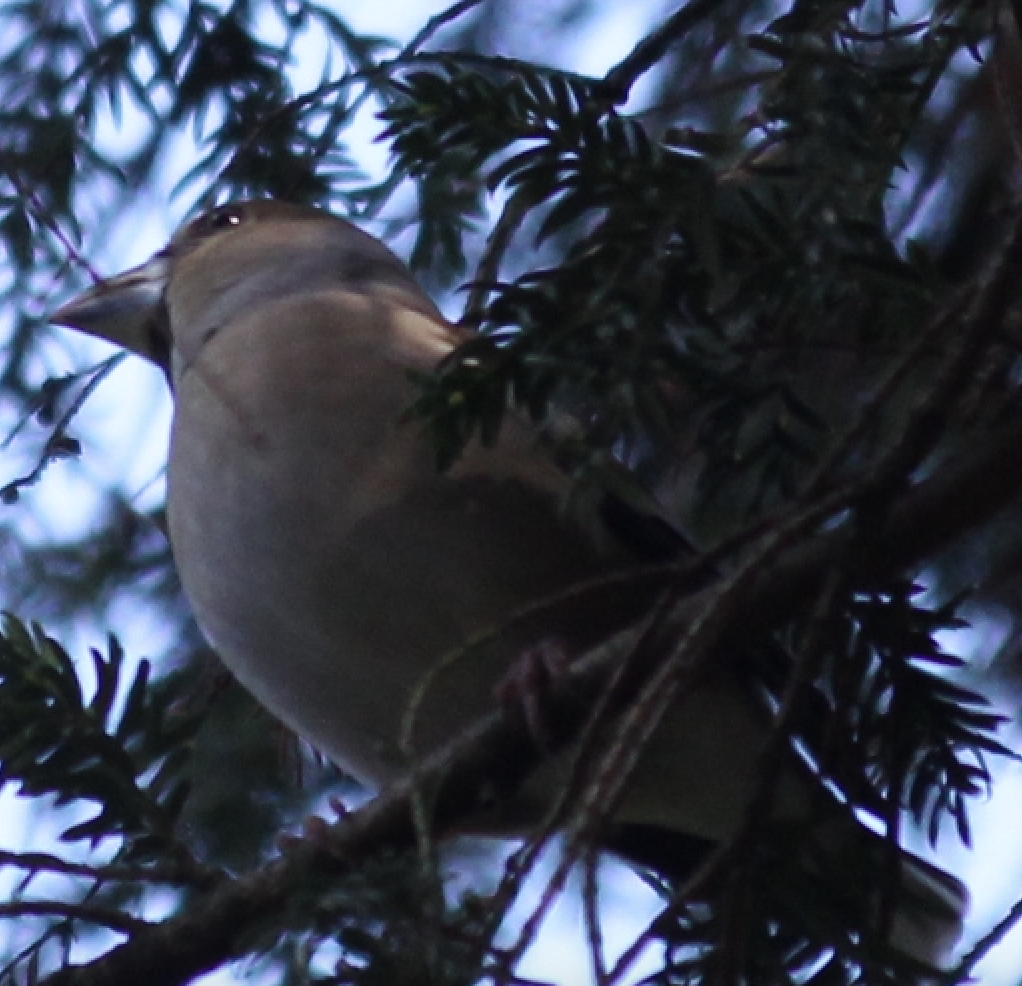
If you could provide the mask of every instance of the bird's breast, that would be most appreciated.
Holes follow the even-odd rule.
[[[369,333],[347,324],[342,331],[314,307],[303,311],[221,328],[178,380],[169,480],[169,513],[173,547],[183,584],[201,628],[242,683],[295,730],[356,775],[379,784],[403,763],[399,745],[403,714],[433,669],[484,630],[497,630],[521,607],[606,567],[587,540],[563,522],[553,468],[533,462],[533,450],[516,446],[514,434],[496,453],[477,449],[454,475],[437,475],[432,450],[418,428],[398,422],[412,395],[405,371]],[[449,737],[491,705],[493,684],[529,636],[511,631],[434,678],[417,737],[417,749]]]

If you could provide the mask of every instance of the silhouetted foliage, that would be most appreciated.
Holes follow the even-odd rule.
[[[668,13],[602,78],[556,68],[558,33],[551,28],[549,64],[502,54],[527,46],[517,18],[538,15],[526,0],[463,0],[432,19],[408,46],[357,34],[328,4],[297,0],[174,3],[158,0],[7,3],[0,52],[0,299],[8,326],[0,363],[0,405],[10,437],[0,448],[0,561],[5,605],[56,626],[105,617],[119,592],[143,594],[175,631],[173,672],[127,662],[118,642],[76,661],[47,633],[11,616],[0,640],[0,781],[49,810],[77,806],[52,853],[0,853],[0,866],[22,875],[0,913],[7,930],[0,981],[180,983],[242,957],[280,983],[508,983],[533,929],[498,947],[493,938],[532,861],[530,844],[510,858],[497,890],[445,891],[427,833],[392,820],[424,800],[400,791],[375,817],[356,815],[280,840],[327,793],[347,792],[347,781],[303,749],[282,763],[288,740],[219,669],[188,622],[157,512],[142,512],[111,489],[86,537],[49,542],[22,534],[54,462],[85,455],[76,415],[115,364],[56,374],[42,355],[53,296],[85,283],[88,257],[140,200],[173,197],[177,216],[229,198],[271,196],[326,206],[389,233],[428,283],[480,334],[418,383],[410,418],[433,435],[440,469],[450,467],[469,440],[496,441],[509,405],[532,417],[575,480],[581,509],[607,488],[632,503],[658,502],[700,550],[667,599],[650,599],[657,629],[675,642],[635,688],[633,708],[650,717],[720,652],[737,652],[777,716],[772,750],[794,745],[806,763],[891,842],[917,823],[934,843],[943,824],[968,841],[970,801],[995,784],[1003,715],[983,697],[1018,675],[1016,616],[1022,566],[1018,449],[1022,206],[1017,193],[1022,146],[1022,50],[1015,8],[946,0],[899,10],[887,0],[692,0]],[[588,938],[599,986],[620,982],[645,944],[663,944],[659,983],[908,983],[928,973],[887,946],[882,924],[898,880],[871,846],[849,846],[840,874],[794,867],[806,831],[767,824],[775,770],[767,753],[757,815],[686,882],[652,877],[666,909],[619,964],[609,965],[591,921]],[[963,630],[967,613],[996,614],[1007,632],[983,682],[968,653],[949,654],[943,632]],[[363,172],[352,130],[370,114],[391,157],[386,175]],[[602,810],[590,804],[566,813],[567,856],[595,871],[585,843]],[[437,782],[437,830],[457,828],[458,798]],[[946,975],[963,983],[1008,922]],[[108,950],[81,970],[68,957],[75,941]],[[566,32],[599,7],[577,0],[564,5]],[[181,146],[194,147],[186,173],[166,177]],[[160,923],[150,925],[147,894],[162,893]],[[311,38],[328,54],[309,81]]]

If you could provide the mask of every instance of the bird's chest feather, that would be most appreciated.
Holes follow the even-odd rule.
[[[590,575],[602,566],[588,541],[566,526],[546,478],[520,474],[496,453],[477,450],[454,476],[437,475],[431,449],[418,430],[397,420],[412,395],[403,371],[348,346],[337,352],[327,343],[312,362],[299,342],[267,362],[266,347],[231,346],[231,358],[199,359],[179,381],[171,452],[169,508],[172,542],[181,577],[199,623],[235,674],[267,705],[342,763],[370,780],[384,780],[393,762],[401,715],[429,669],[480,631],[498,628],[522,606]],[[508,633],[508,644],[481,651],[435,686],[437,700],[449,710],[425,742],[445,738],[491,703],[493,683],[529,637]],[[328,369],[340,360],[348,360],[343,387]],[[364,372],[350,372],[358,359],[365,360]],[[229,336],[209,344],[228,348]]]

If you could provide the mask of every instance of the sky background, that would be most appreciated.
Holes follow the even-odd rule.
[[[172,408],[160,372],[130,357],[99,387],[77,420],[76,435],[86,437],[82,457],[55,465],[29,493],[32,509],[17,514],[27,541],[47,541],[87,532],[102,504],[100,490],[116,484],[141,509],[163,502],[166,446]],[[976,938],[1000,917],[1022,885],[1022,847],[1017,820],[1022,800],[1022,771],[1016,763],[1001,766],[994,800],[973,810],[974,851],[964,852],[948,837],[939,846],[940,862],[966,878],[974,893],[968,939]],[[626,54],[654,20],[673,6],[658,0],[594,3],[595,15],[577,22],[560,46],[550,49],[551,28],[565,5],[555,1],[536,5],[504,36],[505,52],[599,76]],[[162,164],[165,181],[140,198],[133,213],[124,217],[97,243],[86,243],[86,254],[99,273],[112,274],[142,261],[161,247],[188,210],[190,199],[169,192],[195,160],[194,146],[184,137]],[[580,986],[588,981],[577,894],[570,894],[552,916],[521,974]],[[116,628],[128,654],[153,654],[170,645],[175,632],[136,600],[125,596],[107,614],[109,626],[88,622],[63,628],[60,635],[72,653],[84,654],[86,646],[101,645],[109,628]],[[450,4],[427,0],[391,0],[372,3],[337,1],[332,5],[357,31],[408,41],[427,19]],[[654,915],[657,901],[627,870],[617,868],[604,893],[611,952],[616,939],[622,945]],[[93,364],[111,353],[110,347],[68,331],[50,332],[35,369],[39,380]],[[0,845],[12,848],[46,847],[59,829],[42,814],[30,813],[7,792],[0,801]],[[985,986],[1017,984],[1022,968],[1022,931],[1007,939],[979,968]],[[348,139],[361,166],[371,174],[383,173],[387,151],[373,140],[378,128],[369,107]],[[299,92],[317,85],[326,50],[317,38],[309,37],[294,68],[294,86]],[[138,140],[142,118],[128,105],[119,121],[107,118],[99,139],[107,147],[130,146]],[[989,653],[1001,629],[995,620],[986,618],[950,644]],[[0,483],[18,474],[16,450],[6,450],[0,462]],[[207,981],[225,982],[246,977],[244,969],[215,973]],[[10,410],[0,406],[0,436],[14,425]],[[61,286],[54,284],[53,306],[66,299]],[[4,585],[11,573],[0,572],[0,607]],[[154,897],[150,905],[155,917],[162,904]]]

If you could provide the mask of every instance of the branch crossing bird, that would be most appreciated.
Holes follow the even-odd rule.
[[[407,371],[432,371],[467,335],[443,317],[401,262],[379,240],[322,210],[270,200],[221,205],[184,226],[149,262],[94,287],[54,313],[51,320],[112,341],[162,366],[175,395],[168,483],[169,530],[176,564],[199,626],[239,681],[298,734],[370,787],[379,788],[401,774],[407,764],[399,743],[402,716],[428,670],[483,629],[501,626],[511,614],[583,580],[623,572],[643,562],[650,524],[629,543],[628,506],[612,504],[598,540],[572,522],[561,507],[570,486],[524,421],[509,416],[494,447],[472,443],[448,473],[438,473],[434,451],[421,426],[401,420],[415,393]],[[756,780],[770,719],[731,668],[711,674],[668,715],[640,762],[615,818],[622,833],[679,833],[697,844],[725,839],[737,830]],[[491,705],[495,685],[524,651],[550,638],[572,657],[636,621],[649,605],[648,592],[630,592],[619,583],[545,612],[545,626],[511,626],[435,677],[422,700],[414,738],[425,752],[456,734]],[[902,852],[903,906],[893,929],[894,944],[910,956],[939,965],[957,938],[967,895],[958,882],[937,868]],[[797,816],[808,801],[808,775],[793,766],[781,779],[774,805],[779,816]]]

